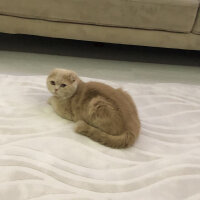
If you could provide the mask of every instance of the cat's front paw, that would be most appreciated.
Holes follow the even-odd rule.
[[[47,103],[50,105],[52,105],[52,102],[56,99],[58,98],[54,96],[52,96],[48,99]]]
[[[50,106],[51,104],[51,97],[50,97],[47,102]]]

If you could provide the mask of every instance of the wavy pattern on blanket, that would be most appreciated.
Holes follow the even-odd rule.
[[[200,182],[200,87],[193,85],[171,84],[152,84],[114,83],[103,80],[98,80],[116,87],[122,87],[130,93],[137,105],[142,124],[141,134],[135,145],[129,149],[119,150],[111,149],[94,142],[83,136],[76,134],[73,130],[74,124],[57,116],[46,102],[50,94],[46,89],[44,76],[31,77],[0,75],[0,199],[19,200],[63,200],[67,199],[80,200],[125,200],[152,200],[156,199],[163,200],[198,200],[200,196],[199,186]],[[91,80],[84,77],[85,82]]]

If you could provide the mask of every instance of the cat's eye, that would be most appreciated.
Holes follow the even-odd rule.
[[[66,84],[61,84],[60,87],[66,87]]]
[[[50,81],[51,85],[55,85],[55,81]]]

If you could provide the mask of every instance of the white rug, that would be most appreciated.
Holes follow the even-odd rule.
[[[200,200],[200,86],[175,84],[153,84],[149,85],[125,83],[120,85],[131,94],[137,105],[142,123],[142,129],[141,134],[134,147],[123,150],[110,149],[92,141],[86,137],[76,134],[73,130],[74,124],[57,116],[47,103],[49,95],[45,85],[45,77],[23,77],[0,75],[0,200],[64,200],[68,199],[79,200],[175,200]],[[119,85],[106,81],[102,81],[117,87]]]

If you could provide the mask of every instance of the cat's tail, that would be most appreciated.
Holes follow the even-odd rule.
[[[135,141],[138,135],[138,133],[134,133],[130,131],[126,131],[124,132],[120,135],[111,135],[107,133],[106,133],[101,130],[90,125],[83,121],[78,121],[77,124],[75,131],[83,135],[87,136],[93,140],[102,144],[109,147],[116,148],[126,148],[132,145]]]

